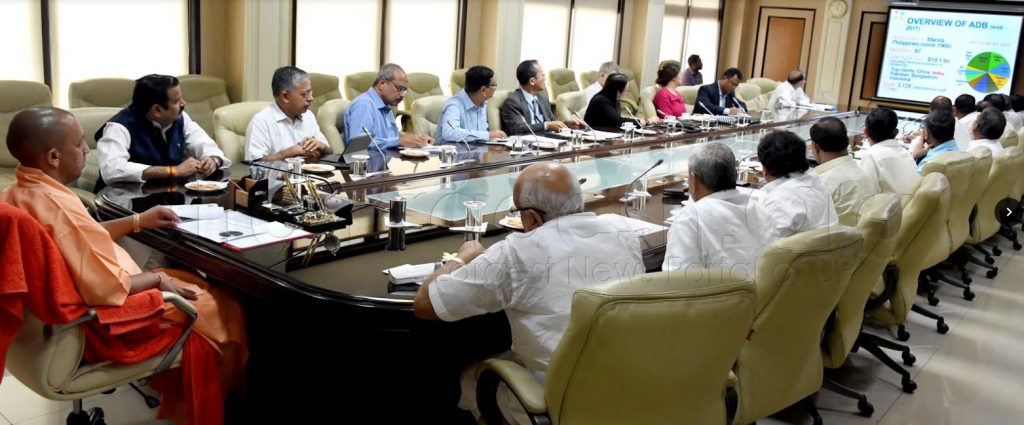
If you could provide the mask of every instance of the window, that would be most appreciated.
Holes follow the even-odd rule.
[[[68,88],[72,82],[91,78],[118,77],[135,79],[153,73],[179,75],[188,73],[188,16],[186,0],[155,0],[139,1],[117,0],[93,1],[51,0],[51,30],[53,70],[53,99],[55,106],[68,107]],[[111,10],[117,10],[117,19],[111,19]]]
[[[570,11],[570,0],[527,0],[524,6],[521,51],[521,60],[533,59],[538,60],[545,72],[551,69],[564,67],[566,62]]]
[[[683,55],[683,42],[686,32],[686,24],[689,0],[667,0],[666,2],[663,22],[659,60],[677,60],[683,63],[686,59]]]
[[[686,27],[684,58],[692,54],[700,55],[703,65],[702,73],[705,82],[717,79],[717,62],[719,47],[719,25],[718,14],[719,0],[690,0],[689,18]]]
[[[576,0],[574,4],[572,32],[572,46],[570,53],[569,68],[579,72],[597,70],[601,64],[614,59],[619,25],[618,8],[618,0]]]
[[[386,62],[398,63],[407,73],[424,72],[438,76],[443,93],[450,93],[450,75],[455,68],[458,31],[459,0],[389,0],[387,16],[388,24]]]
[[[296,65],[308,72],[323,73],[338,76],[342,81],[346,75],[358,72],[377,71],[379,66],[381,8],[379,0],[349,0],[342,2],[334,0],[301,0],[296,2],[295,51]]]
[[[2,0],[0,4],[0,40],[7,40],[0,44],[0,56],[3,60],[0,70],[0,80],[26,80],[43,82],[40,2],[36,0]]]

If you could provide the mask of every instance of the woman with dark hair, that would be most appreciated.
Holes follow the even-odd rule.
[[[682,78],[681,69],[679,65],[675,63],[668,63],[658,71],[658,76],[656,82],[662,88],[653,96],[653,103],[655,107],[658,118],[663,119],[668,115],[678,117],[687,112],[684,100],[680,94],[675,89],[682,84]]]
[[[626,89],[628,80],[624,74],[616,73],[608,76],[602,89],[590,101],[584,119],[590,126],[598,129],[613,130],[617,131],[623,123],[631,122],[641,127],[647,123],[642,119],[628,118],[621,117],[619,100]]]

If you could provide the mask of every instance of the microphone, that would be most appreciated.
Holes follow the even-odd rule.
[[[631,187],[635,187],[635,185],[638,181],[664,162],[664,159],[658,159],[652,166],[631,181],[627,188]],[[628,193],[619,201],[627,202],[633,198],[633,194]]]
[[[380,147],[374,134],[363,124],[362,129],[364,130],[364,134],[371,136],[371,144],[375,146],[380,153],[381,157],[386,159],[386,156]]]
[[[539,142],[539,139],[530,126],[530,124],[528,120],[521,114],[520,113],[520,117],[533,137],[534,137],[534,143]]]
[[[465,139],[465,137],[461,130],[457,127],[453,125],[451,120],[447,120],[446,122],[451,129],[459,136],[459,140],[465,145],[468,151],[472,150],[471,149],[468,143]]]
[[[696,102],[708,112],[712,115],[718,115],[710,110],[709,108],[700,101]]]
[[[309,174],[298,173],[290,170],[273,167],[265,164],[261,161],[242,160],[241,164],[249,166],[258,167],[292,175],[296,175],[313,179],[325,184],[329,190],[333,190],[333,183],[330,181],[321,177]]]
[[[573,111],[572,113],[575,117],[579,119],[580,121],[588,130],[593,131],[593,129],[583,118],[579,113],[578,111]]]

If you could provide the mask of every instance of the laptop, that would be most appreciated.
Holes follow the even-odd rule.
[[[342,154],[335,154],[326,156],[320,159],[323,162],[330,162],[338,164],[351,164],[353,161],[352,156],[357,155],[368,155],[369,153],[368,149],[374,138],[369,135],[363,135],[352,138]]]

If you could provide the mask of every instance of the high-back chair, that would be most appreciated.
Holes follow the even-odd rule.
[[[23,109],[42,106],[52,106],[51,97],[49,87],[44,84],[32,81],[0,80],[0,126],[0,191],[14,181],[15,168],[18,162],[9,151],[6,144],[6,138],[9,126],[15,115]]]
[[[96,132],[105,125],[107,121],[120,111],[120,108],[100,107],[92,107],[88,108],[72,108],[70,111],[78,121],[84,133],[84,138],[91,151],[85,158],[85,166],[81,175],[76,181],[68,185],[83,201],[90,210],[94,209],[95,194],[93,192],[96,182],[99,178],[98,152],[95,152],[97,141],[95,137]]]
[[[347,75],[344,78],[344,95],[347,100],[352,101],[357,97],[369,90],[372,86],[378,72],[370,71],[365,72],[359,72]]]
[[[821,388],[823,376],[822,356],[820,350],[821,334],[828,317],[835,307],[855,267],[864,242],[856,229],[837,225],[820,228],[775,241],[766,248],[759,260],[756,275],[758,307],[747,342],[742,349],[736,366],[738,405],[733,424],[746,424],[774,413],[803,400],[812,416],[818,416],[809,397]]]
[[[624,423],[687,423],[698,424],[725,423],[726,415],[723,395],[730,369],[744,343],[756,305],[754,285],[742,275],[723,270],[691,270],[684,274],[655,273],[624,279],[615,283],[577,290],[573,296],[570,322],[552,357],[543,386],[521,365],[507,360],[489,359],[477,368],[479,398],[484,424],[502,424],[501,416],[494,401],[498,381],[503,380],[513,390],[529,415],[541,423],[565,424]]]
[[[231,103],[227,93],[227,88],[224,80],[218,77],[191,74],[178,77],[183,100],[187,103],[186,109],[192,120],[199,124],[206,133],[212,137],[215,129],[213,114],[216,109]]]
[[[949,183],[951,200],[955,200],[950,207],[945,230],[941,232],[925,262],[925,269],[931,269],[944,261],[963,244],[969,233],[969,216],[980,194],[970,194],[974,174],[979,171],[976,166],[977,158],[966,152],[956,151],[942,154],[927,163],[922,170],[922,176],[936,172],[945,175]],[[961,283],[934,270],[927,270],[925,274],[933,281],[940,280],[964,289],[964,296],[974,298],[967,285],[970,279],[965,272],[961,272]],[[929,304],[936,305],[939,300],[935,295],[936,287],[929,284],[927,290]],[[988,170],[984,172],[987,179]]]
[[[337,76],[327,74],[315,73],[308,73],[314,97],[309,108],[315,116],[318,112],[320,107],[325,103],[331,100],[341,99],[342,95],[339,86],[339,80]]]
[[[738,97],[745,103],[755,101],[758,97],[762,95],[760,87],[756,85],[748,83],[740,83],[736,88],[735,92]]]
[[[439,79],[436,75],[427,73],[414,72],[406,74],[409,84],[409,89],[404,98],[403,104],[405,109],[411,111],[412,104],[416,100],[423,97],[443,95]]]
[[[860,207],[856,219],[856,226],[864,240],[859,256],[860,260],[836,306],[833,319],[826,328],[821,350],[823,363],[825,369],[836,369],[842,367],[852,349],[856,346],[861,339],[864,310],[868,299],[890,261],[895,248],[897,234],[900,229],[902,214],[899,196],[891,193],[881,193],[868,198]],[[858,407],[862,415],[870,418],[873,408],[866,396],[830,380],[825,380],[825,387],[842,395],[858,400]],[[911,379],[908,373],[905,379]]]
[[[676,88],[677,93],[678,93],[683,97],[687,112],[694,113],[698,113],[695,109],[696,100],[698,96],[699,86],[680,86]],[[702,110],[702,112],[707,112]]]
[[[1024,153],[1016,146],[1011,146],[993,155],[992,165],[986,186],[982,188],[982,193],[971,216],[970,234],[964,244],[984,255],[986,261],[982,262],[972,256],[967,256],[965,260],[987,269],[986,276],[993,279],[998,273],[998,268],[991,264],[995,262],[990,253],[981,244],[996,234],[1002,227],[996,217],[998,204],[1003,200],[1011,197],[1019,174],[1024,172]]]
[[[579,79],[582,87],[586,88],[596,82],[599,75],[599,71],[584,71],[579,74]]]
[[[751,78],[745,82],[756,85],[760,88],[762,94],[769,94],[773,92],[779,84],[779,82],[766,78]]]
[[[1013,131],[1013,129],[1008,126],[1006,126],[1003,133],[998,141],[1003,146],[1001,147],[1005,148],[1013,146],[1017,146],[1019,143],[1018,133]]]
[[[247,167],[241,163],[245,156],[245,149],[246,131],[249,123],[254,115],[269,105],[268,101],[253,101],[232,104],[217,109],[214,114],[215,124],[215,140],[218,145],[232,163],[231,170],[231,176],[242,176],[247,175]]]
[[[620,108],[622,112],[631,111],[635,114],[639,113],[638,109],[639,107],[640,89],[636,78],[636,74],[633,70],[622,68],[620,72],[627,77],[627,86],[625,91],[620,99]]]
[[[414,102],[413,101],[411,113],[413,121],[413,128],[416,134],[426,135],[433,137],[436,133],[437,128],[440,123],[440,117],[444,107],[449,97],[441,95],[421,97]]]
[[[642,88],[640,96],[639,105],[640,111],[635,114],[638,116],[645,119],[654,118],[658,116],[656,107],[653,102],[653,96],[662,88],[657,85],[653,85]]]
[[[680,61],[671,59],[667,59],[669,60],[663,60],[659,62],[658,69],[659,70],[663,69],[666,65],[672,63],[678,66],[680,66],[680,70],[684,70],[685,69],[682,65]]]
[[[69,98],[69,104],[71,108],[93,107],[111,107],[124,108],[131,103],[135,81],[127,78],[97,78],[71,82],[68,94]]]
[[[332,152],[339,153],[343,153],[344,149],[344,115],[350,102],[344,99],[332,99],[324,103],[320,108],[316,115],[318,124],[321,130],[327,138],[327,142],[331,146]]]
[[[5,367],[20,382],[40,396],[52,400],[73,402],[73,408],[67,419],[67,424],[91,424],[102,423],[103,413],[100,407],[85,411],[82,404],[82,399],[115,389],[120,386],[148,378],[167,369],[180,366],[182,348],[197,318],[195,307],[176,293],[162,292],[163,300],[181,310],[188,318],[181,336],[166,352],[137,363],[117,364],[108,361],[87,362],[82,358],[87,341],[85,331],[79,326],[97,319],[97,312],[93,309],[67,324],[45,324],[25,308],[22,326],[11,342],[8,349]],[[12,223],[29,221],[43,244],[48,247],[44,252],[59,252],[48,234],[32,217],[5,204],[7,212],[0,213],[0,239],[8,240],[7,229],[19,226],[26,233],[26,225]],[[64,268],[55,268],[62,276],[47,275],[48,282],[71,282],[72,278]],[[24,276],[42,274],[28,272],[26,266],[44,267],[42,263],[23,266]],[[158,399],[146,395],[147,404],[160,404]],[[0,257],[17,255],[17,251],[0,253]],[[27,240],[26,234],[20,236]]]
[[[491,98],[487,102],[487,118],[490,130],[493,131],[498,130],[502,130],[501,119],[501,108],[505,101],[512,91],[506,90],[497,90]]]
[[[451,95],[453,96],[462,90],[463,90],[466,84],[465,81],[466,77],[465,77],[467,69],[463,68],[461,69],[457,69],[452,71],[450,78],[450,85]]]
[[[910,338],[904,326],[910,311],[923,311],[914,302],[919,284],[919,278],[936,241],[947,238],[945,228],[951,200],[951,186],[944,173],[930,173],[919,180],[913,193],[902,200],[903,214],[891,265],[898,272],[898,276],[887,276],[884,291],[874,294],[868,312],[876,320],[888,326],[898,326],[898,338],[904,341]],[[942,318],[936,315],[938,332],[943,333],[948,332],[948,327]]]
[[[553,99],[557,99],[558,96],[564,93],[581,90],[576,80],[576,76],[574,71],[570,69],[560,68],[550,69],[548,73],[548,81],[550,92],[549,98]]]
[[[575,116],[573,113],[575,112],[584,117],[588,105],[587,102],[586,93],[582,91],[576,91],[561,94],[556,100],[555,106],[557,119],[560,121],[565,121]]]

